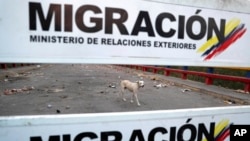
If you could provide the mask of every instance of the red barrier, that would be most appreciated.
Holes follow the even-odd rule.
[[[187,75],[191,75],[205,77],[205,84],[210,85],[213,83],[213,79],[219,79],[231,81],[240,82],[245,84],[245,89],[244,87],[245,92],[250,92],[250,78],[244,77],[233,76],[217,74],[208,73],[204,72],[200,72],[185,70],[176,69],[160,67],[148,66],[130,66],[130,68],[134,68],[135,67],[137,69],[141,68],[142,71],[147,71],[151,70],[154,73],[158,73],[158,71],[164,71],[164,75],[169,77],[170,73],[177,73],[181,74],[181,78],[183,79],[187,79]]]
[[[1,64],[1,69],[6,69],[7,67],[7,65],[5,64]]]
[[[19,66],[23,67],[24,66],[29,66],[34,64],[18,64],[12,63],[14,64],[1,64],[1,68],[0,69],[14,68]]]

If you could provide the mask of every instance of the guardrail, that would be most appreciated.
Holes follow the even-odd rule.
[[[181,78],[184,80],[187,79],[187,76],[190,75],[198,76],[206,78],[205,79],[205,84],[209,85],[213,84],[213,80],[215,79],[219,79],[238,82],[244,83],[245,86],[244,89],[245,92],[250,92],[250,78],[246,77],[231,76],[227,75],[215,74],[207,72],[204,72],[190,71],[186,69],[180,70],[182,69],[177,69],[161,67],[149,66],[130,65],[124,65],[127,67],[134,68],[138,70],[140,69],[143,71],[151,71],[154,73],[158,73],[159,71],[163,71],[165,76],[169,76],[172,73],[177,73],[181,74]]]
[[[0,64],[0,69],[14,68],[17,67],[21,66],[21,67],[25,66],[29,66],[33,64],[22,64],[24,63],[18,64],[14,64],[16,63],[11,64],[7,63],[9,64],[4,63],[6,64],[2,63],[4,64]]]

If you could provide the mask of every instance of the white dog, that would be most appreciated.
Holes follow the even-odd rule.
[[[136,101],[138,106],[140,106],[140,105],[137,94],[138,90],[140,87],[144,87],[144,81],[140,81],[132,82],[128,80],[122,80],[120,84],[121,86],[121,90],[123,101],[127,101],[126,100],[124,96],[124,92],[126,88],[127,89],[134,94],[131,95],[131,103],[133,103],[133,97],[134,97]]]

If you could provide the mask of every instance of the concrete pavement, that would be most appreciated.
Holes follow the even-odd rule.
[[[123,67],[116,66],[113,68],[115,68],[122,71],[128,71],[133,72],[137,74],[139,73],[143,73],[149,76],[154,74],[158,78],[162,80],[173,82],[177,85],[181,87],[187,88],[193,90],[191,91],[196,91],[201,93],[206,94],[222,99],[226,101],[231,101],[240,104],[245,105],[249,105],[250,103],[250,94],[244,93],[240,93],[235,90],[225,88],[217,86],[211,85],[207,85],[204,83],[188,80],[184,80],[180,78],[179,78],[168,76],[159,75],[148,72],[143,72],[139,70],[135,70]],[[37,65],[27,66],[15,68],[4,69],[0,69],[0,79],[4,79],[10,75],[16,75],[22,73],[39,69],[42,67],[44,68],[50,65],[46,64],[42,64],[44,65]]]

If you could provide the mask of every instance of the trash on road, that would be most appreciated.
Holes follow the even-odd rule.
[[[63,95],[59,97],[63,99],[64,99],[69,97],[67,95]]]
[[[29,93],[30,91],[36,89],[32,86],[24,86],[23,88],[19,88],[15,89],[17,88],[9,89],[5,89],[4,92],[5,95],[9,95],[21,93]]]
[[[56,88],[54,89],[50,89],[46,92],[51,93],[56,93],[64,91],[63,89]]]
[[[48,103],[47,108],[51,108],[52,106],[53,105],[49,104]]]
[[[249,92],[239,89],[234,91],[238,93],[249,94]]]
[[[56,113],[60,114],[58,113],[60,113],[62,112],[58,109],[57,108]]]
[[[112,88],[116,88],[116,84],[113,82],[111,83],[109,83],[108,87]]]
[[[181,89],[183,93],[186,92],[191,91],[191,89]]]
[[[224,103],[231,105],[231,104],[235,104],[236,102],[232,100],[225,100]]]
[[[160,81],[160,78],[154,75],[149,75],[149,78],[152,80],[156,81]]]
[[[170,85],[167,84],[161,83],[153,86],[157,88],[157,89],[162,88],[168,87]]]

